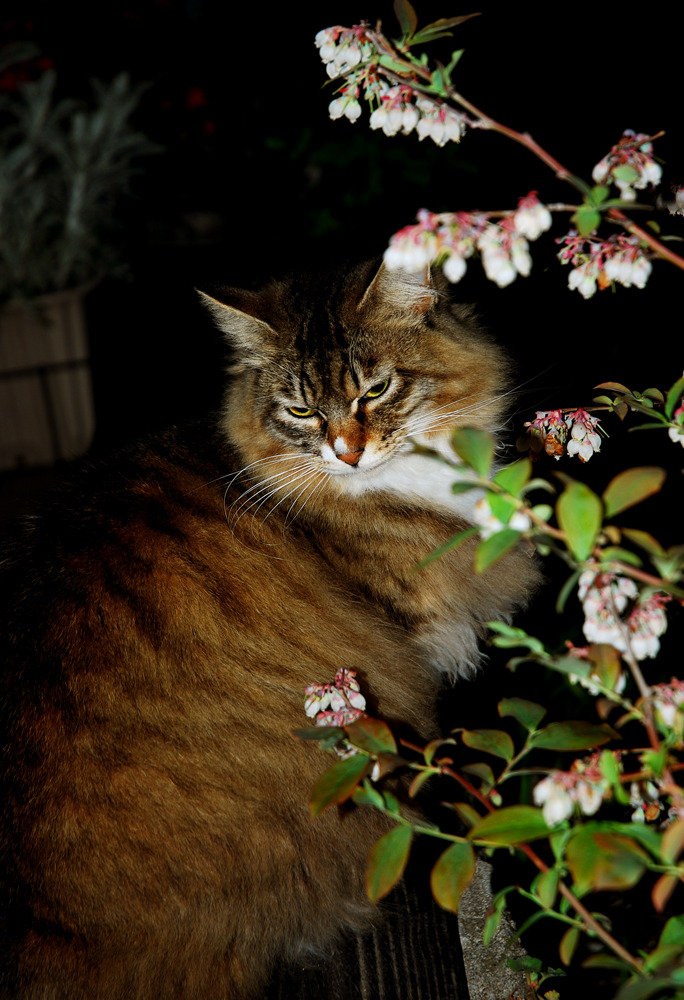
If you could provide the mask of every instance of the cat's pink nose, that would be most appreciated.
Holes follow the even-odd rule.
[[[363,453],[363,449],[358,450],[336,455],[339,460],[350,465],[354,465],[358,464],[360,458]]]

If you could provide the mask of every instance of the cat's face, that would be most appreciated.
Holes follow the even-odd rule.
[[[226,403],[226,429],[250,463],[278,456],[294,477],[323,473],[340,481],[362,476],[371,484],[374,472],[418,442],[443,450],[456,424],[491,427],[497,420],[503,359],[463,310],[453,309],[429,278],[388,272],[382,267],[378,273],[365,271],[346,277],[339,287],[273,285],[257,296],[230,292],[208,302],[234,347],[236,364]],[[295,470],[295,456],[302,460]]]

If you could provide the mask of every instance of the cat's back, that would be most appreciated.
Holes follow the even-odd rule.
[[[169,432],[84,470],[24,522],[0,563],[0,640],[3,658],[0,849],[9,901],[0,959],[0,996],[34,998],[58,983],[54,997],[143,1000],[164,985],[169,995],[239,997],[256,994],[270,956],[323,945],[346,919],[353,923],[361,900],[364,855],[384,825],[351,812],[343,826],[332,812],[311,823],[307,798],[326,761],[317,747],[296,743],[290,731],[308,723],[302,705],[307,684],[331,682],[341,666],[353,668],[387,716],[426,720],[435,684],[387,625],[339,588],[303,535],[287,530],[283,516],[231,519],[227,509],[241,497],[230,487],[237,460],[208,425]]]

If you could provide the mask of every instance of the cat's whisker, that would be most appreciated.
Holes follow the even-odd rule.
[[[249,477],[255,480],[228,508],[227,501],[228,493],[236,478],[248,470],[253,470],[255,466],[265,462],[271,462],[287,460],[296,460],[299,464],[299,468],[303,467],[301,463],[303,458],[308,459],[308,455],[304,456],[300,454],[290,454],[288,455],[271,457],[255,461],[233,475],[224,492],[224,511],[227,520],[231,511],[237,514],[241,507],[255,499],[255,490],[258,494],[264,489],[268,490],[268,483],[279,480],[283,475],[289,475],[298,469],[287,469],[284,474],[281,470],[265,478]],[[234,525],[241,515],[239,515],[232,520]]]
[[[234,524],[246,513],[255,508],[255,513],[271,496],[294,483],[298,482],[311,471],[312,466],[309,459],[299,463],[297,468],[288,470],[282,473],[275,474],[255,483],[238,498],[233,506],[236,506]]]
[[[313,488],[305,498],[298,509],[292,514],[293,508],[304,492],[304,488],[300,493],[291,506],[284,521],[283,530],[287,527],[288,523],[302,513],[307,504],[329,479],[330,475],[326,470],[319,469],[320,478]]]
[[[283,502],[295,492],[299,489],[304,489],[308,484],[321,470],[309,467],[303,470],[299,475],[285,483],[279,484],[273,488],[270,492],[257,503],[252,515],[253,522],[262,506],[273,496],[277,494],[282,489],[292,485],[292,488],[273,505],[265,515],[263,519],[265,522]],[[245,511],[246,514],[252,507],[248,507]]]

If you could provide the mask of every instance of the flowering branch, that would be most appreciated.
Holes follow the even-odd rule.
[[[329,107],[330,117],[356,121],[361,115],[360,96],[371,105],[370,126],[390,136],[415,130],[421,140],[429,137],[440,146],[449,141],[459,142],[469,127],[491,129],[525,147],[562,179],[582,194],[583,202],[573,210],[572,220],[576,228],[558,241],[565,245],[558,258],[573,265],[568,285],[587,297],[614,283],[644,288],[652,267],[645,249],[684,270],[684,259],[626,216],[620,209],[635,202],[635,191],[659,184],[662,171],[652,156],[652,141],[663,133],[650,136],[627,131],[592,171],[593,186],[572,173],[528,134],[497,122],[462,95],[450,81],[463,50],[454,53],[448,66],[429,67],[425,58],[417,59],[410,51],[413,46],[447,35],[448,29],[468,18],[445,19],[416,32],[417,17],[407,0],[396,8],[404,34],[400,41],[389,41],[378,24],[374,30],[365,22],[350,28],[337,26],[320,31],[315,39],[330,78],[343,81]],[[466,259],[478,251],[488,278],[504,288],[519,275],[527,276],[532,268],[527,240],[534,240],[551,225],[551,214],[532,191],[509,213],[464,212],[435,214],[421,209],[417,225],[406,227],[394,236],[384,258],[388,267],[418,270],[434,262],[440,262],[449,281],[458,282],[466,271]],[[628,233],[601,240],[595,235],[603,214]],[[610,184],[618,187],[620,198],[610,198]],[[674,212],[682,211],[681,199],[676,195]],[[497,215],[504,215],[501,224],[491,221]]]

